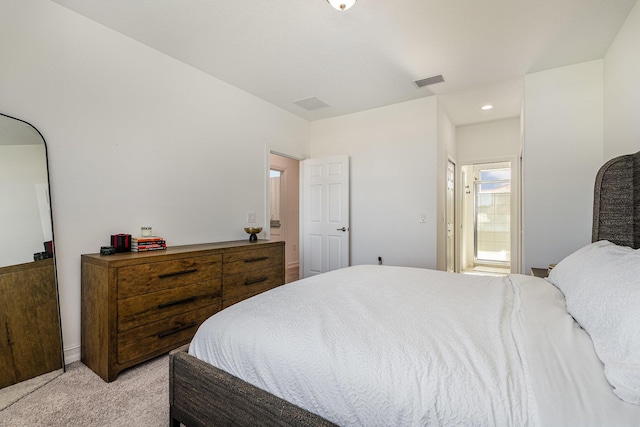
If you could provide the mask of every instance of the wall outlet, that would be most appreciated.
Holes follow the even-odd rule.
[[[256,213],[250,213],[252,212],[248,213],[247,214],[247,223],[255,223],[256,221]]]
[[[426,213],[421,213],[419,219],[419,223],[426,223]]]

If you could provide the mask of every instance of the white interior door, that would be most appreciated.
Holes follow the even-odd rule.
[[[302,162],[302,240],[303,252],[301,269],[303,278],[329,271],[349,266],[349,160],[348,156],[336,156],[319,159],[309,159]]]

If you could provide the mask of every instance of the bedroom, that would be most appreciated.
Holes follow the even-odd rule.
[[[115,232],[133,230],[148,222],[173,245],[242,238],[246,211],[262,214],[265,146],[306,157],[316,157],[347,151],[350,156],[362,158],[365,153],[396,154],[405,171],[419,171],[417,175],[398,173],[396,184],[420,196],[406,209],[429,212],[425,227],[416,229],[417,221],[398,227],[393,238],[400,242],[385,258],[386,263],[440,268],[442,249],[436,181],[443,158],[438,141],[448,138],[438,133],[454,129],[443,117],[437,99],[430,97],[312,123],[284,111],[74,13],[51,1],[0,2],[2,61],[0,85],[0,111],[28,120],[43,132],[49,146],[65,354],[67,363],[79,359],[80,339],[80,253],[94,253]],[[525,112],[524,233],[522,270],[556,261],[589,241],[591,218],[585,214],[591,205],[593,176],[605,159],[639,150],[640,133],[637,117],[640,85],[635,78],[640,71],[640,61],[635,54],[640,45],[640,7],[636,4],[604,58],[525,76]],[[389,236],[359,235],[355,229],[352,238],[352,263],[370,263]],[[365,214],[353,213],[352,221],[365,230],[380,220],[369,215],[372,189],[363,189],[353,201]],[[391,211],[383,220],[395,226],[406,223],[401,213]],[[132,166],[153,164],[160,174],[132,173]],[[406,129],[401,139],[378,130]],[[149,212],[148,205],[161,205],[163,209]],[[563,113],[568,109],[576,113],[568,119]],[[394,146],[388,147],[389,137],[394,137]]]

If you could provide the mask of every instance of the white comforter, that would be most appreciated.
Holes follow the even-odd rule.
[[[608,387],[587,336],[564,311],[562,294],[545,281],[526,276],[490,277],[460,275],[423,269],[380,266],[356,266],[316,276],[283,286],[235,305],[216,314],[200,327],[190,347],[190,353],[246,381],[340,425],[348,426],[495,425],[635,425],[640,422],[640,407],[620,402]]]

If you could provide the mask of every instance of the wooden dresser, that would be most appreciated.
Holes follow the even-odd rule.
[[[107,382],[114,381],[122,370],[169,351],[190,341],[200,324],[214,313],[235,303],[280,285],[284,283],[284,242],[254,241],[237,241],[170,247],[165,250],[141,253],[135,252],[105,256],[97,254],[82,255],[81,361]]]

